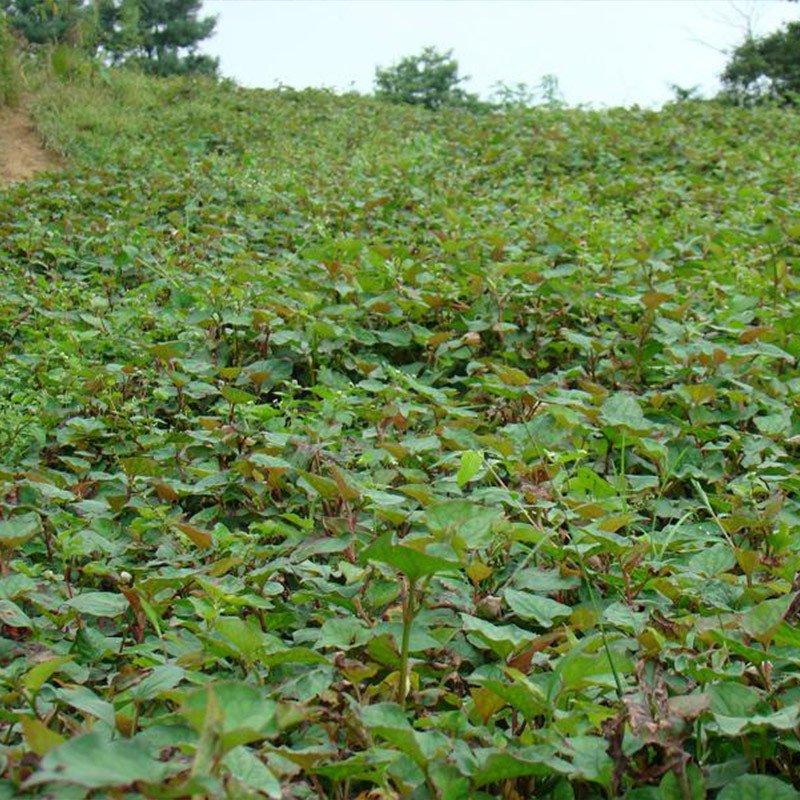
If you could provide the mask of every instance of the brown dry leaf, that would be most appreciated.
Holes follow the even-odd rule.
[[[203,548],[207,548],[211,547],[213,539],[210,533],[195,526],[187,523],[178,522],[174,523],[175,527],[183,533],[197,546]]]

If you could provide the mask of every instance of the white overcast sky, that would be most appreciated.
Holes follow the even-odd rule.
[[[204,0],[204,11],[218,15],[217,31],[202,50],[220,57],[222,73],[245,86],[273,87],[280,83],[296,87],[323,86],[371,92],[375,66],[388,64],[427,45],[453,50],[463,73],[472,76],[467,88],[487,97],[494,82],[537,84],[543,74],[556,74],[565,100],[571,104],[656,106],[671,97],[670,84],[699,85],[706,96],[718,89],[718,76],[727,60],[721,51],[742,39],[749,18],[756,33],[769,32],[790,19],[800,19],[800,5],[778,0],[458,0]]]

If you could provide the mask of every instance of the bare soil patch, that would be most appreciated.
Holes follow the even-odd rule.
[[[43,146],[30,117],[25,108],[0,109],[0,185],[28,179],[40,172],[57,169],[62,165],[59,158]]]

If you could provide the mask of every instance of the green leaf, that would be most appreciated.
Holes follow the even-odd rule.
[[[283,664],[329,664],[328,660],[321,654],[309,648],[303,647],[293,647],[261,655],[259,661],[266,666],[277,666]]]
[[[792,593],[776,598],[763,601],[757,605],[745,612],[742,618],[742,627],[749,635],[758,638],[767,637],[776,630],[781,623],[796,594]]]
[[[515,367],[504,365],[494,365],[493,369],[503,383],[510,386],[519,387],[527,385],[530,381],[529,376],[521,370]]]
[[[738,736],[745,731],[755,731],[760,729],[769,728],[788,731],[794,729],[800,721],[800,704],[794,703],[772,712],[764,714],[751,714],[746,717],[731,717],[720,714],[714,714],[714,725],[721,734],[727,736]]]
[[[555,750],[547,746],[535,746],[518,749],[514,752],[490,752],[478,769],[472,774],[472,779],[475,786],[479,787],[505,780],[534,775],[549,776],[554,773],[568,774],[572,772],[572,768],[570,764],[556,755]]]
[[[568,748],[564,751],[570,757],[574,770],[574,776],[580,779],[599,784],[604,787],[610,792],[611,784],[614,768],[614,764],[607,752],[608,744],[604,738],[597,736],[572,736],[567,740]]]
[[[746,717],[754,711],[761,698],[757,691],[751,687],[733,682],[716,683],[706,688],[709,698],[711,711],[716,714],[732,717]]]
[[[131,697],[140,702],[151,700],[172,689],[180,683],[186,675],[185,670],[177,665],[165,664],[154,667],[152,671],[130,689]]]
[[[684,789],[682,783],[675,771],[670,771],[665,774],[660,783],[659,788],[660,800],[706,800],[707,795],[704,777],[697,765],[690,763],[685,766],[685,782],[689,789],[688,796]]]
[[[557,665],[556,670],[565,688],[573,690],[579,690],[589,686],[596,686],[615,687],[617,683],[613,674],[622,675],[632,671],[633,666],[630,660],[624,655],[612,650],[609,654],[604,648],[595,653],[588,653],[573,649],[563,655]]]
[[[222,762],[236,781],[269,797],[278,800],[282,797],[281,783],[272,771],[250,750],[244,746],[237,746],[227,753]]]
[[[408,546],[392,544],[391,534],[385,534],[362,552],[361,557],[362,563],[371,560],[391,566],[407,576],[410,580],[414,581],[424,576],[457,571],[459,567],[458,563],[427,554]]]
[[[736,778],[721,790],[717,796],[717,800],[798,800],[800,793],[789,784],[773,776],[748,774]]]
[[[791,416],[791,410],[787,408],[785,411],[756,417],[754,421],[760,432],[767,436],[784,436],[788,434],[791,429],[792,421]]]
[[[522,713],[525,719],[531,719],[547,710],[547,702],[544,694],[540,688],[523,674],[513,669],[507,669],[506,673],[510,683],[494,679],[482,680],[481,685]]]
[[[152,458],[140,456],[121,459],[120,464],[126,474],[130,477],[158,477],[163,471],[158,463]]]
[[[57,671],[65,664],[72,661],[71,656],[58,656],[39,663],[33,667],[23,676],[22,683],[33,694],[37,693],[43,684]]]
[[[215,720],[215,726],[219,733],[221,746],[226,750],[236,746],[270,737],[277,733],[275,715],[277,703],[265,697],[263,692],[251,685],[235,682],[219,682],[210,686],[201,688],[186,695],[181,708],[182,715],[196,731],[203,732],[207,720]]]
[[[333,480],[324,476],[304,471],[300,471],[303,480],[308,483],[317,494],[326,499],[335,499],[339,497],[340,492],[338,484]]]
[[[32,512],[6,518],[0,521],[0,549],[11,549],[18,546],[36,535],[41,527],[41,521],[39,515]]]
[[[460,463],[460,467],[457,473],[456,478],[458,485],[462,487],[469,483],[480,470],[483,465],[484,459],[484,455],[482,451],[467,450],[462,453]]]
[[[38,756],[43,756],[52,749],[65,741],[64,737],[57,732],[50,729],[42,723],[39,719],[26,717],[20,719],[23,736],[28,747]]]
[[[364,645],[371,637],[371,631],[362,620],[355,617],[332,618],[325,621],[320,629],[317,647],[333,647],[346,650]]]
[[[32,628],[33,624],[30,618],[12,601],[4,598],[0,598],[0,621],[6,625],[17,628]]]
[[[635,432],[643,432],[649,430],[652,426],[645,417],[635,396],[625,392],[617,392],[607,397],[602,404],[600,411],[600,419],[609,426],[627,428]]]
[[[384,739],[409,756],[420,765],[425,764],[426,758],[420,747],[413,730],[400,706],[393,703],[378,703],[364,707],[361,712],[362,720],[365,726],[372,734]]]
[[[56,696],[62,702],[85,713],[89,714],[101,720],[111,727],[115,726],[115,711],[113,705],[97,696],[92,690],[85,686],[62,687],[56,690]]]
[[[373,751],[366,754],[358,754],[349,758],[339,759],[329,764],[312,763],[306,768],[310,773],[322,776],[337,781],[349,779],[354,780],[361,780],[379,783],[387,768],[391,762],[396,760],[396,754],[386,749],[381,754],[384,763],[380,763],[378,756]],[[319,762],[320,756],[312,756],[313,762]],[[279,755],[285,755],[286,751],[282,751]],[[296,757],[294,753],[287,758]]]
[[[687,564],[687,569],[695,573],[708,576],[715,576],[731,569],[736,565],[736,558],[733,550],[727,543],[717,543],[700,551],[689,558]]]
[[[225,386],[220,389],[220,393],[230,404],[235,405],[250,403],[254,402],[257,398],[256,396],[248,392],[235,387]]]
[[[541,626],[545,628],[552,627],[555,620],[567,617],[573,612],[571,608],[548,597],[541,597],[527,592],[506,588],[503,593],[505,599],[511,609],[516,615],[525,619],[533,619]]]
[[[725,786],[732,782],[735,778],[747,773],[749,765],[746,758],[739,756],[723,762],[707,766],[704,771],[705,775],[705,782],[707,789],[717,789]]]
[[[457,499],[434,504],[425,510],[425,520],[429,528],[439,536],[451,536],[468,548],[473,549],[485,548],[494,541],[493,529],[502,520],[502,510],[484,507],[466,500]]]
[[[137,782],[159,783],[170,774],[182,768],[178,763],[165,764],[152,757],[144,745],[135,739],[112,740],[97,730],[71,739],[50,750],[44,757],[37,772],[23,784],[23,789],[47,783],[79,785],[88,789],[98,789],[130,786]]]
[[[263,646],[264,636],[255,619],[251,618],[252,622],[236,617],[219,617],[214,626],[217,631],[226,640],[243,656],[247,659],[253,659]]]
[[[129,606],[127,598],[122,594],[107,592],[86,592],[76,595],[65,603],[80,613],[92,616],[113,618],[125,612]]]
[[[180,357],[183,349],[180,341],[169,341],[155,344],[151,346],[150,351],[157,358],[166,361]]]
[[[513,625],[497,625],[469,614],[461,613],[462,626],[465,633],[474,635],[502,657],[506,657],[520,645],[533,638],[532,634]]]

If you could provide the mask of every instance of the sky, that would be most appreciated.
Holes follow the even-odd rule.
[[[718,77],[726,62],[725,50],[742,39],[749,23],[755,33],[770,32],[791,19],[800,19],[800,7],[784,0],[204,0],[203,11],[218,15],[217,32],[201,49],[220,58],[222,74],[245,86],[270,88],[280,84],[296,87],[324,86],[339,90],[371,91],[376,64],[385,66],[428,45],[453,50],[462,73],[472,77],[464,87],[487,98],[496,82],[538,84],[544,74],[556,75],[564,101],[572,105],[612,106],[637,104],[654,108],[672,97],[671,83],[686,87],[697,85],[707,97],[719,88]]]

